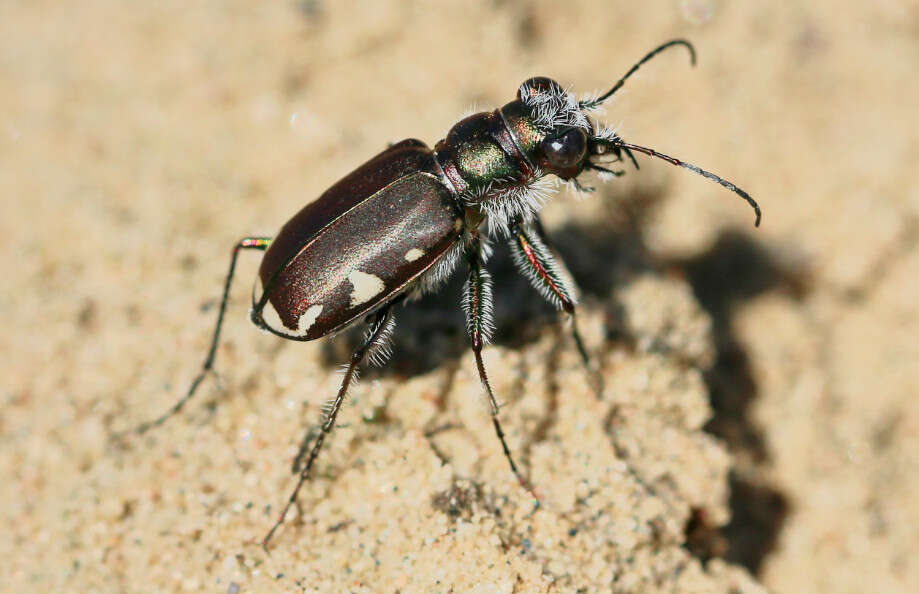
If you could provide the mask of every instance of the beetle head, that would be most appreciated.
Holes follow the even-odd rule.
[[[645,63],[664,50],[674,46],[683,46],[690,52],[691,64],[695,65],[695,49],[685,40],[674,40],[658,46],[628,70],[607,92],[595,97],[578,100],[558,83],[548,77],[534,77],[525,81],[518,89],[517,98],[527,114],[525,125],[509,116],[510,110],[503,113],[531,163],[543,174],[553,174],[566,181],[571,181],[578,190],[591,190],[579,184],[577,177],[587,169],[603,174],[618,176],[624,172],[608,169],[605,165],[622,160],[624,155],[638,168],[633,151],[664,160],[674,165],[688,169],[721,185],[739,195],[753,207],[756,214],[756,226],[760,220],[760,208],[749,195],[729,181],[696,166],[646,147],[626,142],[612,129],[599,126],[592,121],[588,114],[599,107],[622,87],[625,81]]]
[[[558,82],[546,77],[533,77],[521,83],[516,98],[528,108],[531,122],[539,132],[533,142],[529,143],[528,158],[543,173],[550,173],[566,180],[572,179],[583,171],[589,158],[589,141],[593,125],[572,95],[565,90]]]
[[[531,77],[518,88],[518,100],[529,108],[529,117],[539,133],[528,146],[527,156],[542,174],[553,174],[566,181],[574,180],[586,170],[618,174],[604,167],[609,162],[602,159],[612,157],[612,161],[621,160],[624,151],[632,159],[631,153],[620,146],[621,139],[614,131],[600,126],[589,117],[589,112],[599,106],[602,101],[578,101],[556,81],[546,77]]]

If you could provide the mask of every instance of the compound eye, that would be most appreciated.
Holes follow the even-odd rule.
[[[578,128],[571,128],[559,136],[547,138],[542,143],[546,159],[553,169],[564,170],[578,165],[585,156],[587,148],[586,132]]]

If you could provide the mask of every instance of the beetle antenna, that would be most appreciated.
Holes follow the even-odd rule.
[[[690,54],[691,64],[694,67],[696,63],[696,55],[694,47],[687,41],[682,39],[676,39],[667,42],[655,48],[640,60],[633,66],[615,83],[611,89],[599,97],[579,102],[579,108],[584,109],[592,109],[597,107],[621,88],[626,80],[640,68],[644,64],[663,51],[670,47],[678,45],[686,47]]]
[[[755,226],[759,227],[761,219],[761,211],[759,206],[755,200],[746,192],[732,183],[711,172],[702,169],[697,166],[646,147],[624,142],[620,139],[616,139],[612,145],[626,151],[635,151],[646,155],[664,160],[674,165],[688,169],[704,177],[709,179],[730,190],[744,199],[753,209],[756,215],[755,222]]]

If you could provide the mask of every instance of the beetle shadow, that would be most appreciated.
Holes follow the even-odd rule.
[[[675,273],[685,278],[692,288],[696,299],[712,320],[716,356],[714,364],[703,375],[708,390],[713,416],[703,429],[724,443],[736,461],[730,476],[731,522],[722,528],[707,525],[703,510],[695,510],[686,527],[686,547],[703,562],[715,556],[744,566],[754,575],[758,574],[764,559],[774,548],[789,510],[788,498],[764,477],[769,463],[763,430],[751,417],[751,406],[759,394],[750,359],[734,325],[735,313],[747,302],[764,294],[779,292],[798,302],[805,297],[809,287],[806,272],[782,262],[747,234],[729,230],[722,233],[708,250],[688,258],[654,258],[645,247],[642,230],[660,195],[648,195],[638,205],[628,202],[627,233],[605,236],[603,225],[588,229],[565,227],[555,234],[559,250],[568,256],[574,277],[580,282],[584,293],[602,299],[628,283],[636,272]],[[617,265],[611,267],[604,263],[617,260]]]
[[[747,567],[754,575],[758,573],[766,556],[775,547],[782,525],[790,510],[788,498],[764,478],[769,462],[763,431],[750,417],[750,409],[759,392],[751,367],[751,362],[734,326],[735,313],[744,303],[765,293],[781,293],[799,303],[810,289],[806,271],[787,264],[775,258],[761,245],[745,234],[729,231],[722,234],[709,250],[688,259],[670,261],[684,272],[698,301],[712,319],[716,351],[716,363],[704,374],[714,414],[704,429],[726,444],[736,461],[730,479],[732,520],[716,534],[705,526],[704,518],[694,517],[687,528],[687,542],[691,551],[704,560],[716,556]]]
[[[635,345],[614,295],[640,274],[682,275],[690,283],[697,301],[712,319],[717,361],[704,375],[714,414],[704,429],[721,440],[738,462],[730,476],[732,521],[723,528],[707,524],[703,510],[695,510],[686,527],[686,548],[703,562],[716,556],[744,566],[756,576],[765,557],[773,550],[789,509],[788,499],[762,476],[769,461],[762,430],[750,417],[750,408],[759,391],[744,347],[733,324],[734,313],[747,302],[767,292],[780,291],[799,301],[806,293],[808,287],[801,273],[782,264],[757,242],[744,233],[726,230],[706,252],[685,259],[656,257],[645,247],[644,230],[659,203],[671,195],[666,187],[640,187],[631,189],[628,198],[603,193],[591,199],[603,199],[610,218],[585,225],[568,224],[551,231],[551,244],[562,257],[581,290],[583,300],[605,307],[605,340],[618,341],[627,347]],[[397,324],[392,358],[384,367],[365,370],[370,377],[411,377],[445,366],[455,366],[469,348],[460,302],[466,267],[460,264],[450,281],[440,291],[396,310]],[[498,244],[487,266],[494,279],[496,344],[515,349],[540,339],[547,326],[558,325],[559,315],[517,270],[505,246]],[[324,343],[323,356],[331,367],[347,360],[361,333],[355,330],[344,340]]]

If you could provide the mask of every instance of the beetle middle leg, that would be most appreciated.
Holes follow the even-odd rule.
[[[467,281],[464,286],[462,303],[467,319],[467,330],[469,334],[480,380],[489,400],[490,412],[495,430],[511,469],[518,481],[538,502],[539,498],[530,483],[520,473],[507,444],[504,433],[498,419],[499,406],[491,388],[482,357],[482,348],[489,341],[494,330],[493,319],[493,298],[491,277],[483,267],[481,245],[477,234],[472,233],[465,251],[469,269]]]
[[[322,448],[326,437],[334,426],[336,418],[344,401],[351,383],[357,379],[359,365],[367,358],[378,363],[388,354],[388,341],[394,326],[392,307],[395,302],[391,302],[370,317],[370,324],[361,346],[352,353],[349,363],[345,370],[341,385],[335,398],[330,401],[322,416],[321,430],[313,443],[305,462],[299,470],[299,479],[277,520],[263,540],[262,545],[266,548],[273,535],[283,522],[287,513],[296,501],[303,485],[309,478],[311,469]],[[298,461],[302,459],[302,453],[297,455],[294,466],[299,466]],[[301,451],[306,451],[304,446]]]
[[[228,272],[225,281],[216,324],[211,340],[208,352],[199,372],[190,385],[185,395],[164,413],[156,418],[138,425],[133,431],[139,435],[160,425],[179,412],[194,395],[207,374],[212,372],[216,356],[217,347],[227,307],[229,294],[235,270],[238,255],[241,250],[254,250],[265,251],[273,239],[266,237],[245,237],[237,242],[233,248]]]
[[[592,364],[578,329],[576,314],[576,300],[574,291],[567,285],[565,276],[556,260],[560,260],[552,251],[541,223],[537,216],[531,225],[527,226],[516,220],[511,226],[511,234],[510,245],[514,261],[518,268],[543,297],[569,316],[572,336],[582,362],[589,376],[597,398],[602,396],[602,378]]]

